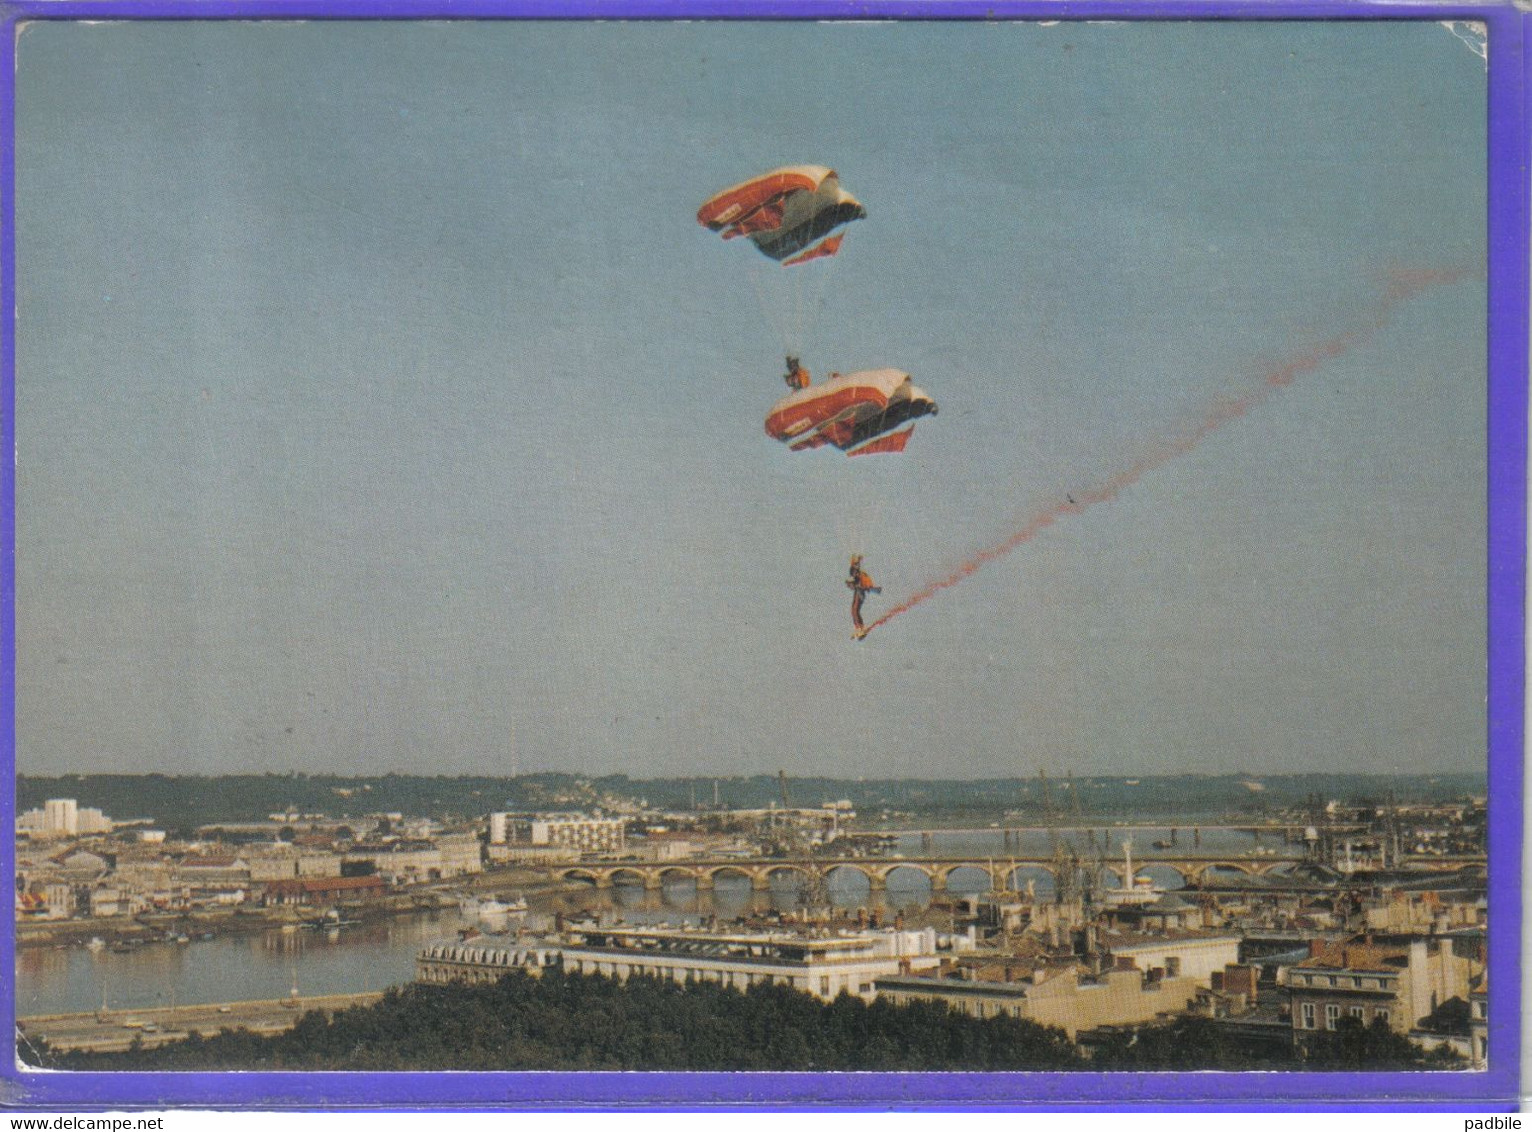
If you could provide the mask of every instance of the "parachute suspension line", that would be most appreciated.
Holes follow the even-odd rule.
[[[786,312],[782,311],[779,297],[775,302],[770,293],[771,289],[766,283],[764,273],[757,269],[751,269],[748,273],[762,314],[776,336],[779,348],[785,353],[793,353],[797,348],[797,344],[785,319]]]
[[[793,301],[794,312],[793,329],[795,346],[802,347],[806,322],[805,312],[803,303],[804,281],[796,275],[791,278],[790,294]]]
[[[857,199],[840,187],[837,173],[827,166],[797,165],[773,169],[715,193],[698,207],[697,222],[728,240],[744,236],[760,255],[795,272],[766,286],[758,276],[751,279],[768,322],[774,324],[786,353],[800,355],[823,298],[826,280],[802,277],[807,262],[834,257],[841,244],[840,228],[867,215]],[[809,275],[822,275],[826,264],[807,268]]]
[[[792,313],[790,330],[791,338],[788,345],[793,353],[812,354],[818,346],[818,329],[821,323],[825,298],[836,267],[834,259],[827,258],[811,265],[796,265],[782,269],[790,273],[785,286]],[[810,364],[816,373],[822,369],[827,377],[833,360],[840,365],[839,359],[821,358]]]
[[[837,273],[837,262],[832,259],[817,265],[822,269],[815,272],[807,287],[809,312],[807,316],[810,326],[817,327],[820,322],[829,282],[833,274]],[[828,365],[825,370],[828,376]]]

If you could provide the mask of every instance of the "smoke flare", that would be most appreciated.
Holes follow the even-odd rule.
[[[1211,404],[1204,416],[1180,436],[1159,442],[1125,468],[1096,485],[1069,491],[1063,501],[1035,514],[1006,538],[974,554],[946,575],[924,585],[868,625],[867,634],[1024,545],[1063,518],[1079,514],[1092,505],[1113,501],[1148,473],[1196,448],[1207,436],[1226,423],[1240,419],[1294,381],[1367,342],[1385,327],[1395,307],[1429,288],[1455,283],[1474,274],[1468,269],[1397,269],[1389,274],[1389,284],[1372,315],[1363,323],[1323,341],[1266,372],[1252,388],[1237,397],[1220,397]]]

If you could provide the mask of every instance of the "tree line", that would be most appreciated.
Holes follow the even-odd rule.
[[[150,1049],[137,1038],[132,1049],[120,1053],[61,1052],[37,1047],[40,1065],[63,1070],[258,1071],[562,1070],[567,1071],[1018,1071],[1284,1068],[1334,1069],[1437,1068],[1450,1065],[1385,1029],[1344,1028],[1308,1056],[1254,1060],[1233,1048],[1211,1021],[1194,1019],[1112,1036],[1087,1058],[1062,1030],[1011,1017],[972,1018],[935,1002],[896,1005],[844,995],[829,1003],[777,984],[740,989],[636,975],[623,983],[601,976],[566,973],[554,968],[538,977],[515,971],[493,984],[413,985],[393,988],[377,1003],[337,1011],[304,1013],[292,1030],[273,1036],[230,1028],[208,1038],[193,1036]]]
[[[388,774],[362,777],[299,773],[204,776],[155,774],[21,775],[17,778],[18,809],[40,807],[47,798],[72,797],[119,820],[145,818],[186,833],[203,824],[257,820],[288,808],[337,816],[396,811],[415,816],[474,817],[493,811],[590,808],[604,796],[646,800],[651,806],[681,810],[712,801],[714,778],[635,779],[619,774],[587,779],[549,772],[517,776]],[[1327,797],[1352,798],[1391,790],[1403,799],[1444,801],[1485,790],[1482,774],[1431,776],[1275,776],[1263,779],[1265,792],[1252,796],[1240,776],[1084,777],[1074,781],[1081,815],[1179,815],[1177,822],[1196,815],[1297,805],[1315,790]],[[900,779],[851,781],[824,777],[792,778],[793,801],[807,805],[844,798],[868,816],[884,809],[954,818],[1013,810],[1041,819],[1047,812],[1040,781],[1017,778],[976,780]],[[720,804],[737,808],[761,808],[779,800],[780,784],[774,775],[724,777],[716,780]],[[1054,783],[1052,805],[1061,812],[1075,806],[1062,784]]]

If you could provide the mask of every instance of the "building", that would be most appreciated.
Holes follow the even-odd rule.
[[[443,984],[455,982],[474,984],[493,982],[514,970],[524,970],[534,974],[557,962],[557,954],[545,947],[493,944],[481,937],[469,940],[437,943],[423,948],[416,956],[416,981],[428,984]]]
[[[509,953],[538,955],[537,967],[557,962],[568,972],[600,975],[620,980],[646,975],[682,982],[692,980],[713,982],[743,990],[761,984],[785,985],[829,1002],[844,992],[871,1001],[876,980],[882,976],[937,967],[936,931],[870,930],[819,936],[792,932],[720,932],[691,929],[613,928],[571,930],[564,939],[546,941],[531,949],[440,944],[423,950],[416,960],[420,981],[485,980],[518,963],[506,958]]]
[[[176,864],[171,879],[172,888],[179,893],[182,902],[192,905],[229,905],[242,903],[247,899],[252,882],[249,865],[242,857],[223,855],[187,856]]]
[[[484,848],[484,856],[494,865],[563,863],[568,861],[569,855],[568,851],[552,845],[534,846],[529,844],[512,842],[504,844],[489,843]]]
[[[1407,933],[1424,934],[1439,933],[1461,928],[1479,926],[1482,922],[1479,904],[1484,894],[1482,879],[1475,888],[1449,882],[1418,882],[1399,885],[1385,891],[1381,896],[1363,901],[1362,913],[1365,930],[1381,933]]]
[[[293,845],[279,842],[262,852],[252,852],[247,857],[251,881],[258,882],[305,877],[338,877],[341,872],[341,857],[338,853],[319,851],[303,851]]]
[[[315,877],[271,880],[264,885],[261,900],[262,905],[299,905],[304,906],[331,905],[343,902],[350,903],[379,897],[387,893],[387,886],[382,877],[372,875],[356,877]]]
[[[57,880],[33,882],[17,893],[15,903],[18,920],[55,920],[68,918],[74,915],[77,903],[76,888],[71,884]]]
[[[511,823],[511,815],[506,812],[494,812],[489,815],[488,840],[490,844],[503,845],[510,839]]]
[[[1125,960],[1144,973],[1162,972],[1165,978],[1189,978],[1199,986],[1210,986],[1213,974],[1239,962],[1240,936],[1231,933],[1195,930],[1172,930],[1152,933],[1120,931],[1103,931],[1094,937],[1095,946],[1107,952],[1117,965]]]
[[[591,817],[577,814],[541,816],[531,822],[531,841],[533,845],[549,845],[584,853],[618,853],[624,848],[626,822],[619,818]]]
[[[1470,1064],[1473,1069],[1484,1069],[1488,1067],[1488,977],[1486,973],[1480,977],[1476,986],[1471,989],[1469,998],[1470,1006]]]
[[[396,840],[383,843],[358,843],[343,855],[341,871],[344,875],[355,869],[369,869],[393,885],[432,882],[482,871],[482,861],[478,839],[473,835],[443,835],[434,840]]]
[[[630,843],[627,848],[637,858],[644,861],[663,862],[684,860],[697,853],[699,846],[690,836],[668,833],[651,833]]]
[[[49,799],[41,809],[33,809],[20,814],[16,820],[16,832],[36,838],[50,838],[84,836],[108,833],[113,829],[113,821],[99,809],[78,806],[76,799]]]
[[[443,875],[449,877],[479,874],[483,868],[483,858],[482,845],[476,833],[438,833],[433,840],[441,856]]]
[[[44,820],[44,831],[50,834],[75,835],[78,830],[78,821],[77,802],[73,799],[51,799],[46,801],[43,808]]]
[[[1172,892],[1165,892],[1150,900],[1109,905],[1103,912],[1103,918],[1109,926],[1125,932],[1161,933],[1173,931],[1194,931],[1203,927],[1205,916],[1202,908]]]
[[[789,986],[829,1002],[843,992],[871,1001],[875,994],[874,983],[877,977],[938,966],[935,929],[908,931],[896,929],[868,930],[832,935],[809,935],[792,932],[756,932],[724,933],[690,930],[615,928],[583,931],[557,949],[565,970],[625,979],[634,973],[684,981],[691,979],[716,982],[741,989],[763,983]]]
[[[1063,1029],[1072,1041],[1080,1031],[1103,1026],[1145,1022],[1186,1010],[1198,992],[1197,980],[1187,977],[1170,977],[1142,971],[1124,962],[1123,966],[1094,975],[1079,964],[1041,966],[1028,976],[1011,981],[904,975],[881,977],[876,982],[877,995],[899,1006],[916,1001],[939,1001],[960,1012],[979,1018],[1005,1015]]]
[[[151,906],[147,896],[123,885],[97,885],[88,894],[89,915],[96,918],[135,915],[149,910]]]
[[[1472,943],[1465,944],[1450,937],[1421,937],[1382,942],[1371,936],[1357,936],[1338,942],[1314,941],[1310,957],[1286,969],[1294,1043],[1302,1044],[1307,1033],[1336,1029],[1342,1017],[1354,1018],[1367,1027],[1380,1020],[1397,1033],[1407,1035],[1451,999],[1467,1003],[1472,982],[1484,973],[1482,956],[1476,956]]]

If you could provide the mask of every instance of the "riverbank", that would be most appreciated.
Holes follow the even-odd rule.
[[[287,905],[270,907],[237,906],[229,909],[212,909],[167,913],[147,913],[132,917],[81,918],[18,924],[17,944],[20,948],[90,943],[94,941],[117,950],[157,942],[184,942],[194,939],[298,927],[309,922],[317,923],[326,909]],[[456,906],[456,900],[446,893],[399,894],[340,909],[347,919],[364,921]]]
[[[17,948],[30,948],[86,945],[98,940],[100,945],[122,951],[150,943],[178,942],[318,924],[327,909],[305,905],[238,906],[176,912],[155,912],[129,916],[60,919],[18,923]],[[365,922],[419,913],[457,908],[461,892],[507,891],[530,897],[566,895],[587,887],[578,883],[546,880],[540,871],[516,868],[488,871],[455,881],[391,894],[363,903],[342,905],[338,909],[344,919]]]

